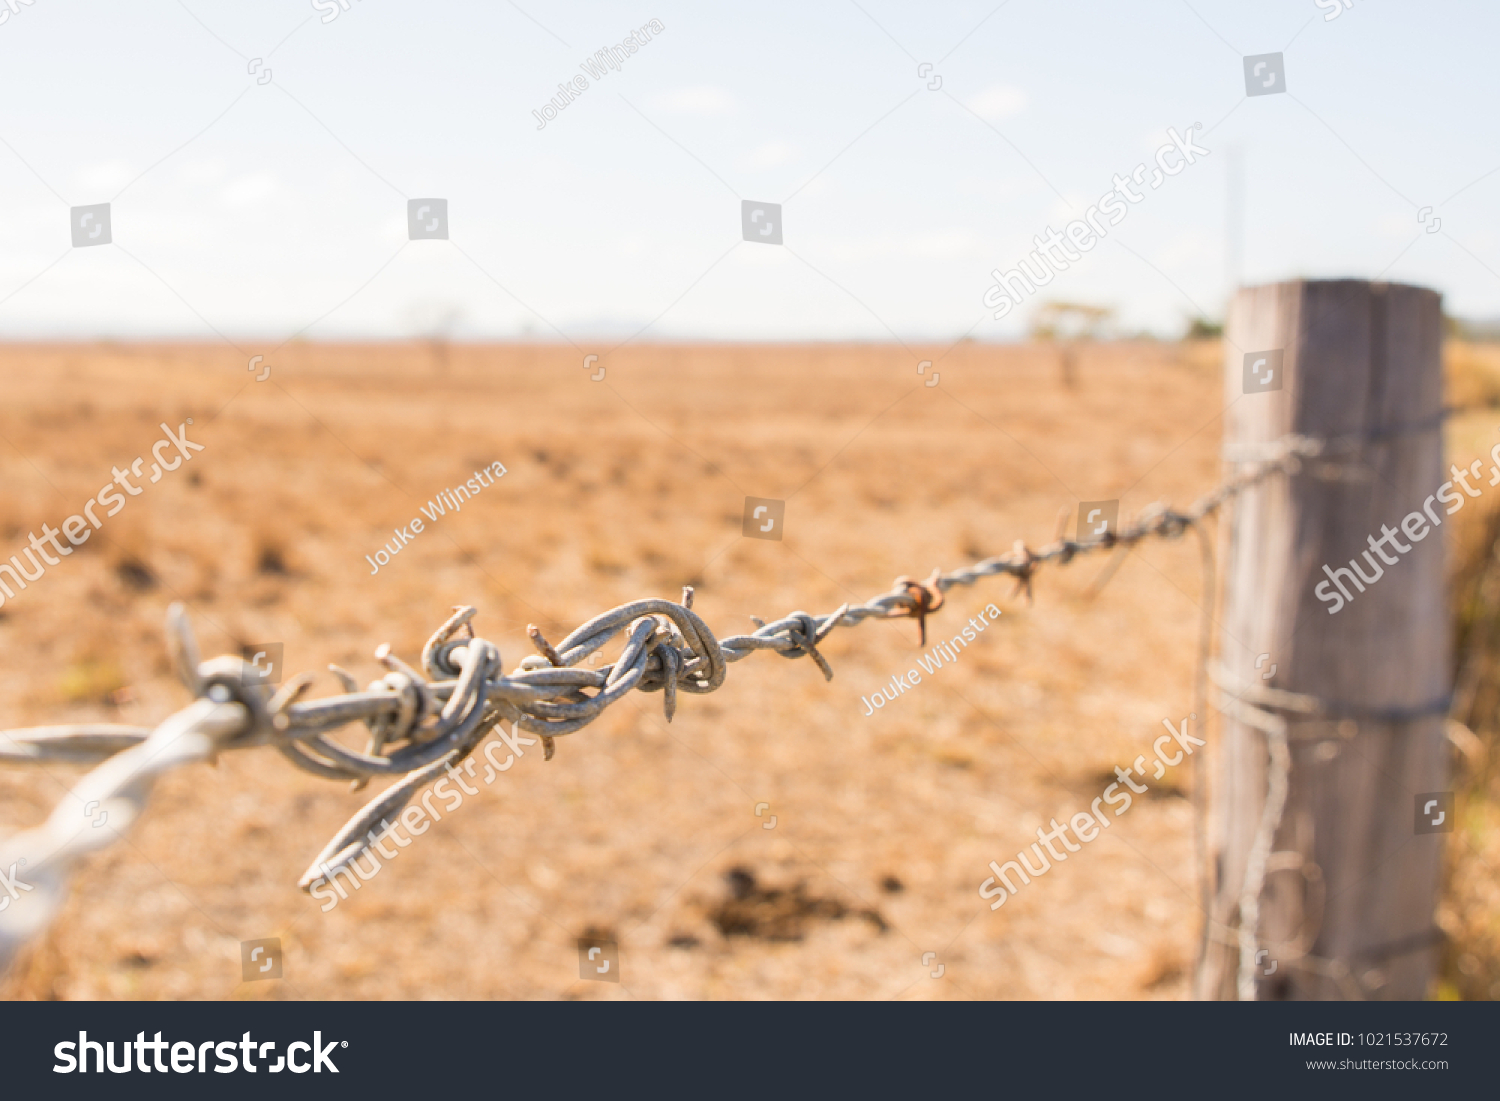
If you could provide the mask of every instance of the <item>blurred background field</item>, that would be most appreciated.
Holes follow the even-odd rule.
[[[912,348],[937,363],[939,385],[924,387],[904,349],[875,345],[661,345],[618,350],[594,383],[571,349],[544,345],[289,345],[260,384],[232,352],[190,345],[12,345],[0,348],[0,552],[19,553],[28,532],[77,512],[108,478],[181,421],[205,451],[130,502],[97,536],[0,609],[0,726],[94,720],[153,725],[187,702],[167,665],[161,626],[169,602],[186,602],[205,655],[281,640],[291,673],[338,663],[368,682],[381,641],[410,662],[456,603],[477,604],[476,632],[500,645],[508,669],[532,650],[524,631],[533,621],[555,642],[589,617],[626,601],[696,588],[695,608],[720,637],[798,609],[818,613],[886,591],[897,574],[923,575],[1052,538],[1082,500],[1121,499],[1124,516],[1164,499],[1184,507],[1219,481],[1221,349],[1206,340]],[[1190,709],[1202,583],[1194,540],[1143,544],[1096,593],[1103,556],[1040,572],[1032,603],[1002,579],[952,591],[931,632],[946,638],[990,601],[1005,613],[957,663],[870,718],[859,700],[916,663],[917,626],[907,619],[836,631],[822,647],[836,673],[826,684],[812,663],[758,655],[733,666],[718,694],[684,697],[670,726],[657,695],[635,695],[543,758],[539,746],[327,915],[294,885],[309,861],[368,795],[298,771],[267,747],[168,776],[129,838],[83,863],[64,912],[0,986],[8,998],[1182,998],[1198,944],[1189,769],[1175,770],[1095,843],[991,913],[977,885],[1051,819],[1069,817]],[[1500,997],[1500,820],[1494,805],[1500,676],[1499,493],[1458,514],[1450,547],[1464,725],[1453,734],[1462,823],[1449,844],[1442,997]],[[1450,461],[1472,462],[1500,440],[1500,347],[1453,340],[1448,347]],[[498,460],[509,473],[462,510],[434,522],[375,577],[366,561],[436,493]],[[0,829],[39,823],[77,772],[0,769]],[[580,982],[574,938],[589,933],[619,940],[621,984]],[[285,980],[241,984],[240,940],[282,938]],[[787,500],[784,542],[740,537],[745,496]]]

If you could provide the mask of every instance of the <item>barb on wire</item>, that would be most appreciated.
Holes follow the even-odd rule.
[[[692,589],[685,589],[681,603],[651,598],[620,605],[582,624],[554,647],[532,626],[528,633],[536,650],[507,675],[497,645],[474,634],[475,607],[458,607],[425,644],[417,671],[382,646],[374,654],[387,673],[360,691],[352,675],[329,665],[344,694],[303,701],[314,675],[295,676],[278,690],[257,685],[241,659],[226,656],[202,662],[183,607],[174,604],[167,615],[168,645],[178,676],[197,699],[153,729],[95,724],[0,732],[0,764],[101,763],[75,783],[44,824],[0,840],[0,871],[9,867],[17,898],[0,892],[0,967],[55,914],[65,894],[68,872],[78,860],[118,839],[144,811],[154,780],[175,768],[213,758],[227,750],[270,744],[305,772],[363,787],[373,776],[396,779],[343,826],[302,876],[303,889],[360,857],[371,844],[374,827],[396,814],[429,779],[461,762],[502,722],[542,737],[550,761],[555,739],[581,730],[631,691],[662,692],[666,719],[674,718],[679,693],[710,694],[724,683],[728,666],[764,649],[790,659],[808,656],[830,681],[834,673],[818,647],[834,630],[873,618],[916,617],[925,643],[925,618],[939,609],[948,589],[1000,574],[1013,576],[1029,596],[1033,576],[1044,563],[1067,564],[1079,555],[1131,547],[1145,538],[1176,538],[1240,492],[1276,473],[1294,472],[1302,459],[1320,454],[1321,442],[1290,436],[1263,451],[1254,462],[1181,514],[1159,504],[1116,532],[1085,543],[1060,537],[1035,551],[1018,542],[1013,552],[919,582],[903,576],[889,592],[819,617],[799,610],[745,634],[718,639],[692,607]],[[353,722],[363,723],[369,735],[363,752],[331,739],[330,734]],[[579,665],[620,635],[625,640],[619,657],[598,668]]]

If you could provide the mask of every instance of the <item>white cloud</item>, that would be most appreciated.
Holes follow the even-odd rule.
[[[1386,238],[1394,241],[1409,240],[1424,227],[1410,214],[1400,215],[1392,213],[1380,215],[1376,220],[1377,233]]]
[[[275,194],[279,189],[276,179],[271,174],[262,172],[236,180],[228,185],[221,193],[221,200],[226,207],[238,208],[256,205]]]
[[[707,117],[729,114],[734,106],[734,101],[726,91],[713,85],[682,88],[654,95],[649,102],[650,106],[662,113],[672,115]]]
[[[1158,265],[1167,270],[1177,269],[1196,261],[1212,261],[1218,254],[1218,245],[1215,239],[1199,230],[1191,230],[1176,234],[1162,247],[1156,250],[1154,258]]]
[[[1086,210],[1093,200],[1082,196],[1075,192],[1068,195],[1065,200],[1060,199],[1052,203],[1049,208],[1049,218],[1063,223],[1077,218],[1082,211]]]
[[[1153,153],[1163,145],[1172,143],[1166,129],[1145,133],[1143,140],[1143,148]]]
[[[1028,99],[1024,91],[1010,86],[1002,85],[991,85],[969,100],[967,105],[977,114],[986,119],[994,121],[1008,118],[1020,113],[1026,107]]]
[[[126,162],[117,160],[89,166],[78,172],[76,178],[81,189],[88,192],[114,192],[132,180],[131,168]],[[85,201],[91,202],[96,201],[91,198]]]
[[[742,159],[740,163],[743,168],[754,171],[770,169],[786,163],[792,159],[795,153],[794,148],[787,143],[779,141],[763,143],[754,149],[747,157]]]
[[[977,242],[973,233],[966,230],[948,230],[919,233],[907,238],[904,243],[904,251],[913,256],[928,259],[948,259],[977,254]]]
[[[620,256],[632,258],[651,257],[655,255],[660,246],[659,240],[651,235],[644,233],[627,233],[616,238],[616,247]]]
[[[191,186],[204,186],[218,183],[225,179],[228,173],[225,164],[220,161],[193,161],[186,163],[179,168],[178,175],[182,182]]]

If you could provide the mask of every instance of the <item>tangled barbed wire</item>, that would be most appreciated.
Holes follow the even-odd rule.
[[[0,893],[0,967],[55,915],[65,896],[69,872],[78,861],[124,836],[145,809],[154,781],[176,768],[213,759],[223,752],[270,744],[303,771],[362,787],[378,775],[400,778],[354,814],[314,860],[298,884],[304,889],[363,855],[376,826],[400,810],[429,779],[463,761],[501,721],[542,738],[546,760],[553,757],[556,738],[577,732],[632,691],[663,692],[665,717],[672,721],[680,693],[705,694],[721,688],[729,665],[765,649],[790,659],[808,656],[830,681],[834,673],[818,647],[832,631],[871,619],[916,618],[925,641],[925,618],[941,607],[946,591],[997,575],[1012,576],[1029,598],[1036,569],[1047,563],[1065,565],[1080,555],[1131,548],[1147,538],[1177,538],[1245,489],[1322,453],[1323,442],[1295,436],[1283,438],[1183,513],[1157,504],[1117,531],[1083,543],[1062,537],[1034,551],[1018,540],[1013,551],[945,574],[937,569],[924,582],[902,576],[886,594],[818,616],[798,611],[770,623],[756,618],[756,631],[718,639],[692,607],[694,591],[685,588],[682,600],[644,599],[621,605],[582,624],[554,647],[534,625],[528,631],[536,650],[507,675],[497,645],[474,634],[475,607],[459,607],[426,643],[418,672],[381,645],[374,655],[388,672],[362,691],[348,672],[329,665],[345,692],[325,699],[303,700],[317,674],[301,674],[276,689],[254,683],[243,659],[228,656],[202,661],[184,608],[175,603],[167,613],[167,641],[177,675],[196,699],[153,729],[101,723],[0,731],[0,764],[101,763],[74,783],[43,825],[0,839],[0,873],[9,870]],[[353,750],[328,736],[355,721],[366,725],[366,749]],[[618,658],[597,668],[578,666],[621,634],[625,640]]]

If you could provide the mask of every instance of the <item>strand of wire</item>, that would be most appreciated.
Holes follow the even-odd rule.
[[[790,659],[809,656],[830,681],[834,673],[817,647],[834,630],[873,618],[914,617],[924,622],[950,588],[998,575],[1012,575],[1030,598],[1032,577],[1043,563],[1067,564],[1079,555],[1132,547],[1146,538],[1176,538],[1241,492],[1275,474],[1295,472],[1301,460],[1321,453],[1321,441],[1286,436],[1183,513],[1156,505],[1116,532],[1085,542],[1061,538],[1034,551],[1018,540],[1013,552],[919,582],[901,577],[891,591],[820,617],[798,611],[744,634],[717,639],[693,609],[691,588],[680,602],[648,598],[616,607],[580,625],[554,648],[535,627],[529,632],[539,653],[525,657],[511,674],[503,674],[499,648],[473,633],[474,607],[461,607],[430,637],[420,657],[425,677],[382,646],[374,654],[388,673],[361,691],[351,674],[330,665],[345,693],[303,702],[316,676],[303,673],[277,690],[254,684],[243,660],[226,656],[202,662],[183,607],[168,609],[167,638],[175,669],[196,700],[153,729],[93,724],[0,732],[0,764],[102,763],[71,786],[44,824],[0,840],[0,868],[24,869],[24,895],[0,898],[0,965],[53,917],[65,894],[69,870],[77,861],[119,839],[144,812],[154,781],[176,768],[214,758],[222,751],[270,744],[302,770],[362,787],[375,775],[400,778],[346,822],[301,879],[303,889],[360,856],[370,845],[370,830],[398,811],[427,780],[462,760],[501,722],[541,736],[550,760],[555,739],[583,728],[631,691],[663,692],[666,719],[672,721],[680,692],[709,694],[723,685],[728,665],[765,649]],[[367,726],[365,750],[350,749],[328,736],[353,721]],[[617,659],[596,669],[577,666],[622,633],[624,645]]]

